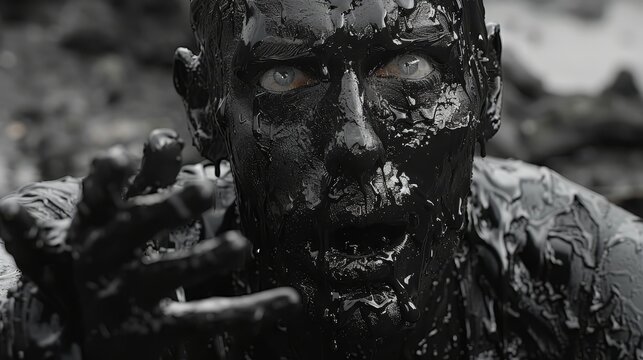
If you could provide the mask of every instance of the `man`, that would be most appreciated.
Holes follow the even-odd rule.
[[[638,358],[642,357],[643,270],[640,266],[643,232],[640,220],[547,170],[512,161],[473,159],[476,143],[481,145],[497,131],[501,105],[500,42],[498,27],[485,27],[483,5],[479,0],[375,1],[364,2],[280,0],[230,1],[192,0],[193,27],[202,53],[197,56],[182,48],[176,54],[175,87],[185,100],[195,145],[221,172],[222,160],[229,159],[237,197],[217,231],[202,229],[208,221],[185,226],[183,238],[219,233],[239,226],[255,248],[243,271],[226,280],[220,273],[238,266],[245,241],[234,233],[165,255],[149,255],[141,262],[140,246],[160,230],[180,225],[207,208],[212,185],[188,184],[175,196],[167,188],[176,174],[169,160],[181,143],[168,132],[153,135],[142,169],[125,196],[132,198],[130,205],[123,205],[120,194],[132,171],[124,155],[115,151],[96,161],[78,200],[79,184],[68,181],[44,186],[54,188],[48,196],[67,200],[56,205],[59,221],[37,227],[24,204],[44,196],[29,188],[21,198],[3,203],[3,235],[19,266],[38,289],[28,283],[15,296],[38,297],[45,305],[33,306],[20,337],[7,330],[14,357],[27,352],[90,358],[226,357],[311,359],[486,358]],[[182,303],[183,294],[164,301],[182,284],[189,299],[290,286],[301,296],[303,315],[293,316],[298,296],[286,287],[227,302],[220,298]],[[290,313],[283,321],[266,322],[257,337],[257,321]],[[200,167],[181,179],[199,177]]]

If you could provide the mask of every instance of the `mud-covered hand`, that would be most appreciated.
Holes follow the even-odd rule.
[[[180,167],[181,142],[173,132],[157,131],[151,135],[147,145],[141,171],[127,191],[123,190],[134,172],[131,160],[123,149],[115,148],[93,160],[89,175],[82,182],[82,196],[73,219],[39,223],[18,202],[7,200],[0,204],[0,235],[24,275],[35,284],[45,304],[54,308],[64,323],[64,333],[74,358],[93,359],[156,359],[162,349],[196,332],[214,333],[233,328],[254,328],[267,319],[278,317],[292,310],[300,301],[293,289],[283,288],[236,298],[212,298],[190,302],[177,302],[170,299],[177,287],[195,285],[215,275],[229,272],[242,267],[250,244],[239,233],[229,232],[218,238],[202,241],[194,247],[152,257],[142,255],[145,244],[155,235],[186,223],[212,206],[213,184],[207,181],[189,184],[177,191],[154,191],[171,185]]]

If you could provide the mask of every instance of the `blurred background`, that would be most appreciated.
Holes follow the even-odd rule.
[[[188,17],[188,0],[0,0],[0,196],[21,185],[42,179],[54,179],[67,175],[83,176],[94,153],[117,143],[125,144],[138,154],[149,131],[158,127],[173,127],[189,139],[181,102],[173,91],[171,66],[174,49],[178,46],[193,46]],[[505,48],[504,61],[506,82],[505,107],[502,129],[490,145],[490,153],[497,156],[517,158],[553,168],[565,176],[598,192],[639,215],[643,215],[643,99],[639,90],[643,80],[643,31],[639,24],[643,16],[643,1],[637,0],[486,0],[488,21],[501,23]],[[193,149],[187,149],[186,162],[200,160]]]

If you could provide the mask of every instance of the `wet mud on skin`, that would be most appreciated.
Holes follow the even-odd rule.
[[[451,2],[382,1],[359,4],[348,1],[314,2],[304,8],[296,1],[251,1],[243,14],[244,27],[228,77],[222,79],[223,86],[230,86],[225,101],[225,134],[239,195],[240,213],[244,229],[255,242],[258,272],[254,288],[292,283],[304,296],[306,310],[314,323],[288,333],[301,340],[294,351],[314,357],[339,357],[351,354],[383,358],[400,353],[406,333],[422,333],[433,313],[427,310],[440,294],[429,290],[430,284],[447,285],[443,270],[457,245],[465,221],[464,209],[470,183],[471,163],[486,85],[479,82],[481,54],[463,45],[482,46],[487,35],[483,26],[472,41],[462,28],[459,9]],[[275,91],[257,85],[273,67],[294,65],[308,76],[307,85],[296,91]],[[394,76],[376,75],[399,63],[404,55],[414,57],[405,66],[427,67],[432,70],[415,81]],[[453,346],[449,352],[460,353],[460,346]]]
[[[473,262],[486,278],[477,282],[472,278],[464,280],[465,286],[486,299],[477,305],[470,302],[468,306],[480,306],[485,312],[469,312],[473,333],[502,338],[506,347],[500,350],[507,355],[522,351],[538,355],[534,358],[604,358],[623,359],[642,355],[643,327],[642,288],[643,272],[640,265],[643,248],[643,224],[640,219],[610,204],[602,197],[568,181],[548,170],[515,162],[492,159],[476,164],[474,171],[475,180],[470,201],[469,250],[479,256]]]

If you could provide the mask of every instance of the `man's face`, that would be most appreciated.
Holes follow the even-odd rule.
[[[226,104],[226,135],[237,187],[243,227],[255,244],[262,287],[289,284],[302,292],[308,314],[337,339],[361,337],[386,338],[422,323],[435,311],[437,291],[445,282],[444,270],[457,249],[469,190],[476,129],[482,104],[462,52],[455,2],[434,0],[418,2],[397,0],[349,1],[256,0],[248,4],[241,41],[232,60]]]

